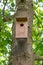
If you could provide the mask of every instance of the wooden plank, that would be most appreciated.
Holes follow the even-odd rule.
[[[23,18],[16,18],[17,23],[18,22],[22,22],[20,21],[25,22],[27,21],[27,18],[25,17]]]

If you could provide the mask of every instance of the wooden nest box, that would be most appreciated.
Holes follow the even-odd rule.
[[[19,39],[26,39],[28,35],[27,32],[28,34],[28,27],[27,18],[25,17],[21,18],[16,18],[16,38]]]

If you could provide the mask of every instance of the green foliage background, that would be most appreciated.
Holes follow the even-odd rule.
[[[15,8],[14,7],[15,5],[14,0],[0,0],[0,65],[8,65],[8,58],[11,50],[12,38],[12,27],[13,19],[6,22],[2,19],[6,16],[7,17],[9,17],[11,15],[11,11],[13,14],[15,10],[14,11]],[[43,0],[33,0],[34,14],[33,24],[32,31],[33,47],[33,51],[37,54],[43,56]],[[38,65],[42,65],[43,63],[43,61],[35,61],[35,63],[33,64]],[[8,7],[6,10],[7,5]]]

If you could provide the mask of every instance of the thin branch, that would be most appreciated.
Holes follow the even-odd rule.
[[[37,60],[43,60],[43,56],[40,56],[36,54],[34,54],[34,59]]]
[[[14,19],[14,15],[10,16],[4,16],[3,19],[4,22]]]
[[[4,14],[5,6],[4,4],[3,11],[3,16],[4,18]]]
[[[3,10],[3,14],[2,14],[4,18],[4,13],[7,2],[7,0],[6,1],[4,4],[4,0],[3,1],[4,5]]]

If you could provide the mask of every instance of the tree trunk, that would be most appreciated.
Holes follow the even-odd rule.
[[[22,4],[23,3],[19,3],[17,11],[15,15],[14,21],[12,29],[13,29],[12,32],[12,47],[11,54],[9,60],[9,65],[33,65],[34,63],[34,59],[32,47],[32,30],[33,16],[33,5],[32,0],[27,0],[26,2]],[[17,42],[17,39],[15,38],[16,32],[15,34],[16,28],[16,18],[18,17],[27,17],[28,21],[28,34],[27,41],[26,42],[22,44]]]

